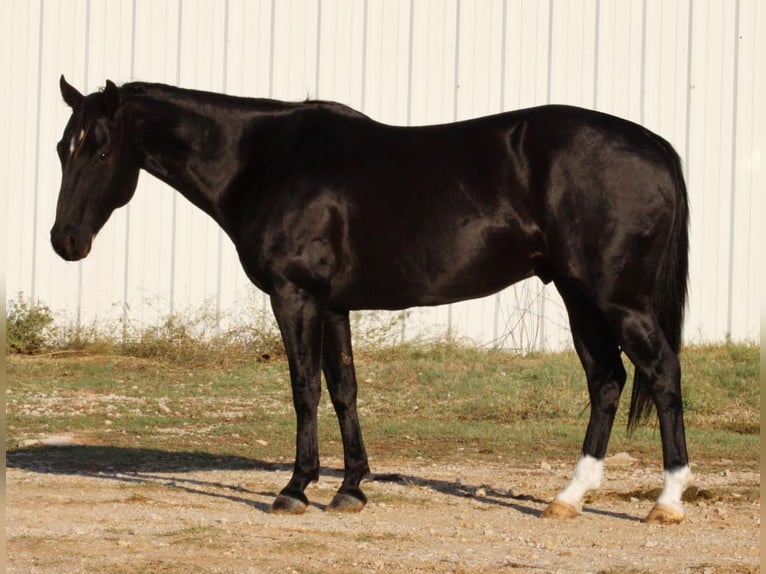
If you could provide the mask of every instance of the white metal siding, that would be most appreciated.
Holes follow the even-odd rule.
[[[169,188],[143,173],[131,205],[115,213],[96,241],[90,258],[78,264],[65,263],[54,255],[48,239],[61,174],[54,148],[69,114],[57,90],[61,72],[82,91],[95,91],[109,78],[118,83],[137,79],[237,94],[295,100],[312,97],[342,101],[384,122],[407,125],[445,122],[549,102],[566,103],[595,108],[637,121],[667,138],[683,157],[691,201],[692,230],[690,296],[686,328],[687,341],[758,338],[762,258],[758,242],[757,196],[763,122],[762,57],[763,7],[758,0],[617,1],[585,0],[5,0],[0,9],[0,45],[5,87],[0,94],[0,161],[7,212],[6,296],[21,291],[46,303],[68,320],[127,318],[142,321],[208,304],[219,312],[246,315],[266,302],[246,280],[232,246],[216,225]],[[412,310],[404,323],[405,336],[449,330],[456,336],[524,349],[569,346],[566,313],[554,289],[531,279],[492,297],[441,308]]]

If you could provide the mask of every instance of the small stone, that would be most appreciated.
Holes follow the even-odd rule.
[[[67,434],[61,434],[59,435],[50,435],[39,440],[39,443],[46,446],[59,447],[74,446],[80,444],[77,440],[73,435]]]
[[[540,468],[543,470],[550,471],[552,468],[551,464],[546,461],[542,461],[540,464]]]
[[[612,466],[629,466],[639,461],[626,452],[619,452],[612,456],[606,458],[605,463]]]

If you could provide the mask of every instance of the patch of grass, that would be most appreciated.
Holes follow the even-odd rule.
[[[241,311],[248,318],[244,323],[241,317],[222,316],[214,311],[211,303],[195,310],[163,316],[154,323],[144,324],[133,321],[128,322],[104,320],[87,323],[59,322],[48,306],[41,302],[28,300],[21,292],[17,298],[8,302],[6,317],[8,332],[6,343],[6,354],[47,354],[53,356],[65,356],[76,354],[119,356],[153,359],[190,366],[228,366],[234,361],[255,357],[263,359],[282,354],[282,342],[274,319],[261,311],[252,309]]]
[[[13,355],[7,359],[7,446],[11,463],[34,455],[35,447],[17,448],[20,442],[49,434],[74,433],[91,444],[118,449],[105,454],[106,461],[86,459],[84,465],[130,468],[132,464],[161,468],[163,457],[183,466],[183,455],[194,459],[248,461],[252,464],[293,461],[295,424],[286,359],[280,355],[267,361],[250,358],[233,358],[225,370],[222,363],[182,364],[174,358],[76,355],[33,357]],[[409,458],[539,462],[542,458],[576,460],[588,420],[589,410],[584,376],[574,353],[518,355],[501,351],[432,344],[363,351],[356,354],[361,422],[370,458]],[[694,463],[723,459],[748,468],[757,467],[760,459],[760,407],[758,347],[745,345],[688,347],[682,355],[689,450]],[[660,435],[655,420],[628,436],[625,427],[628,387],[610,443],[610,453],[626,451],[649,464],[661,465]],[[320,449],[323,456],[341,457],[342,451],[337,422],[325,391],[320,406]],[[95,446],[68,452],[67,456],[93,456]]]
[[[158,313],[156,322],[144,324],[133,320],[96,320],[86,323],[57,320],[50,308],[41,301],[30,301],[21,291],[15,299],[8,301],[6,316],[8,335],[6,342],[6,354],[47,354],[53,356],[84,355],[119,356],[152,359],[188,366],[210,366],[229,367],[234,363],[252,359],[265,360],[284,355],[282,340],[275,319],[270,313],[250,307],[238,308],[236,313],[220,314],[210,301],[199,308],[166,315]],[[406,311],[396,314],[379,311],[352,312],[351,319],[357,348],[387,349],[397,345],[402,321],[408,315]],[[152,302],[147,302],[148,307],[156,307]]]
[[[682,355],[684,404],[687,414],[686,419],[689,424],[695,426],[728,430],[734,433],[754,435],[760,435],[760,389],[759,378],[760,368],[759,347],[755,345],[727,345],[711,345],[688,348]]]

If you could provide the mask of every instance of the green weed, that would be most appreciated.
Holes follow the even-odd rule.
[[[52,324],[55,320],[50,309],[44,304],[27,300],[21,291],[16,298],[9,301],[6,310],[6,353],[14,353],[31,354],[43,351],[50,345],[53,334]]]

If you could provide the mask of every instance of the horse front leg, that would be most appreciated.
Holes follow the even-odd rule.
[[[308,506],[308,500],[304,493],[308,483],[318,481],[319,467],[317,413],[321,390],[321,361],[323,310],[317,299],[300,288],[290,287],[271,297],[272,307],[281,333],[288,359],[294,407],[297,419],[296,454],[292,478],[273,503],[268,512],[286,514],[302,514]]]
[[[369,471],[368,460],[362,437],[357,410],[357,385],[352,352],[349,313],[325,313],[323,349],[323,368],[327,384],[339,423],[344,452],[344,481],[327,510],[346,512],[357,512],[363,509],[367,501],[359,486],[363,478]]]

